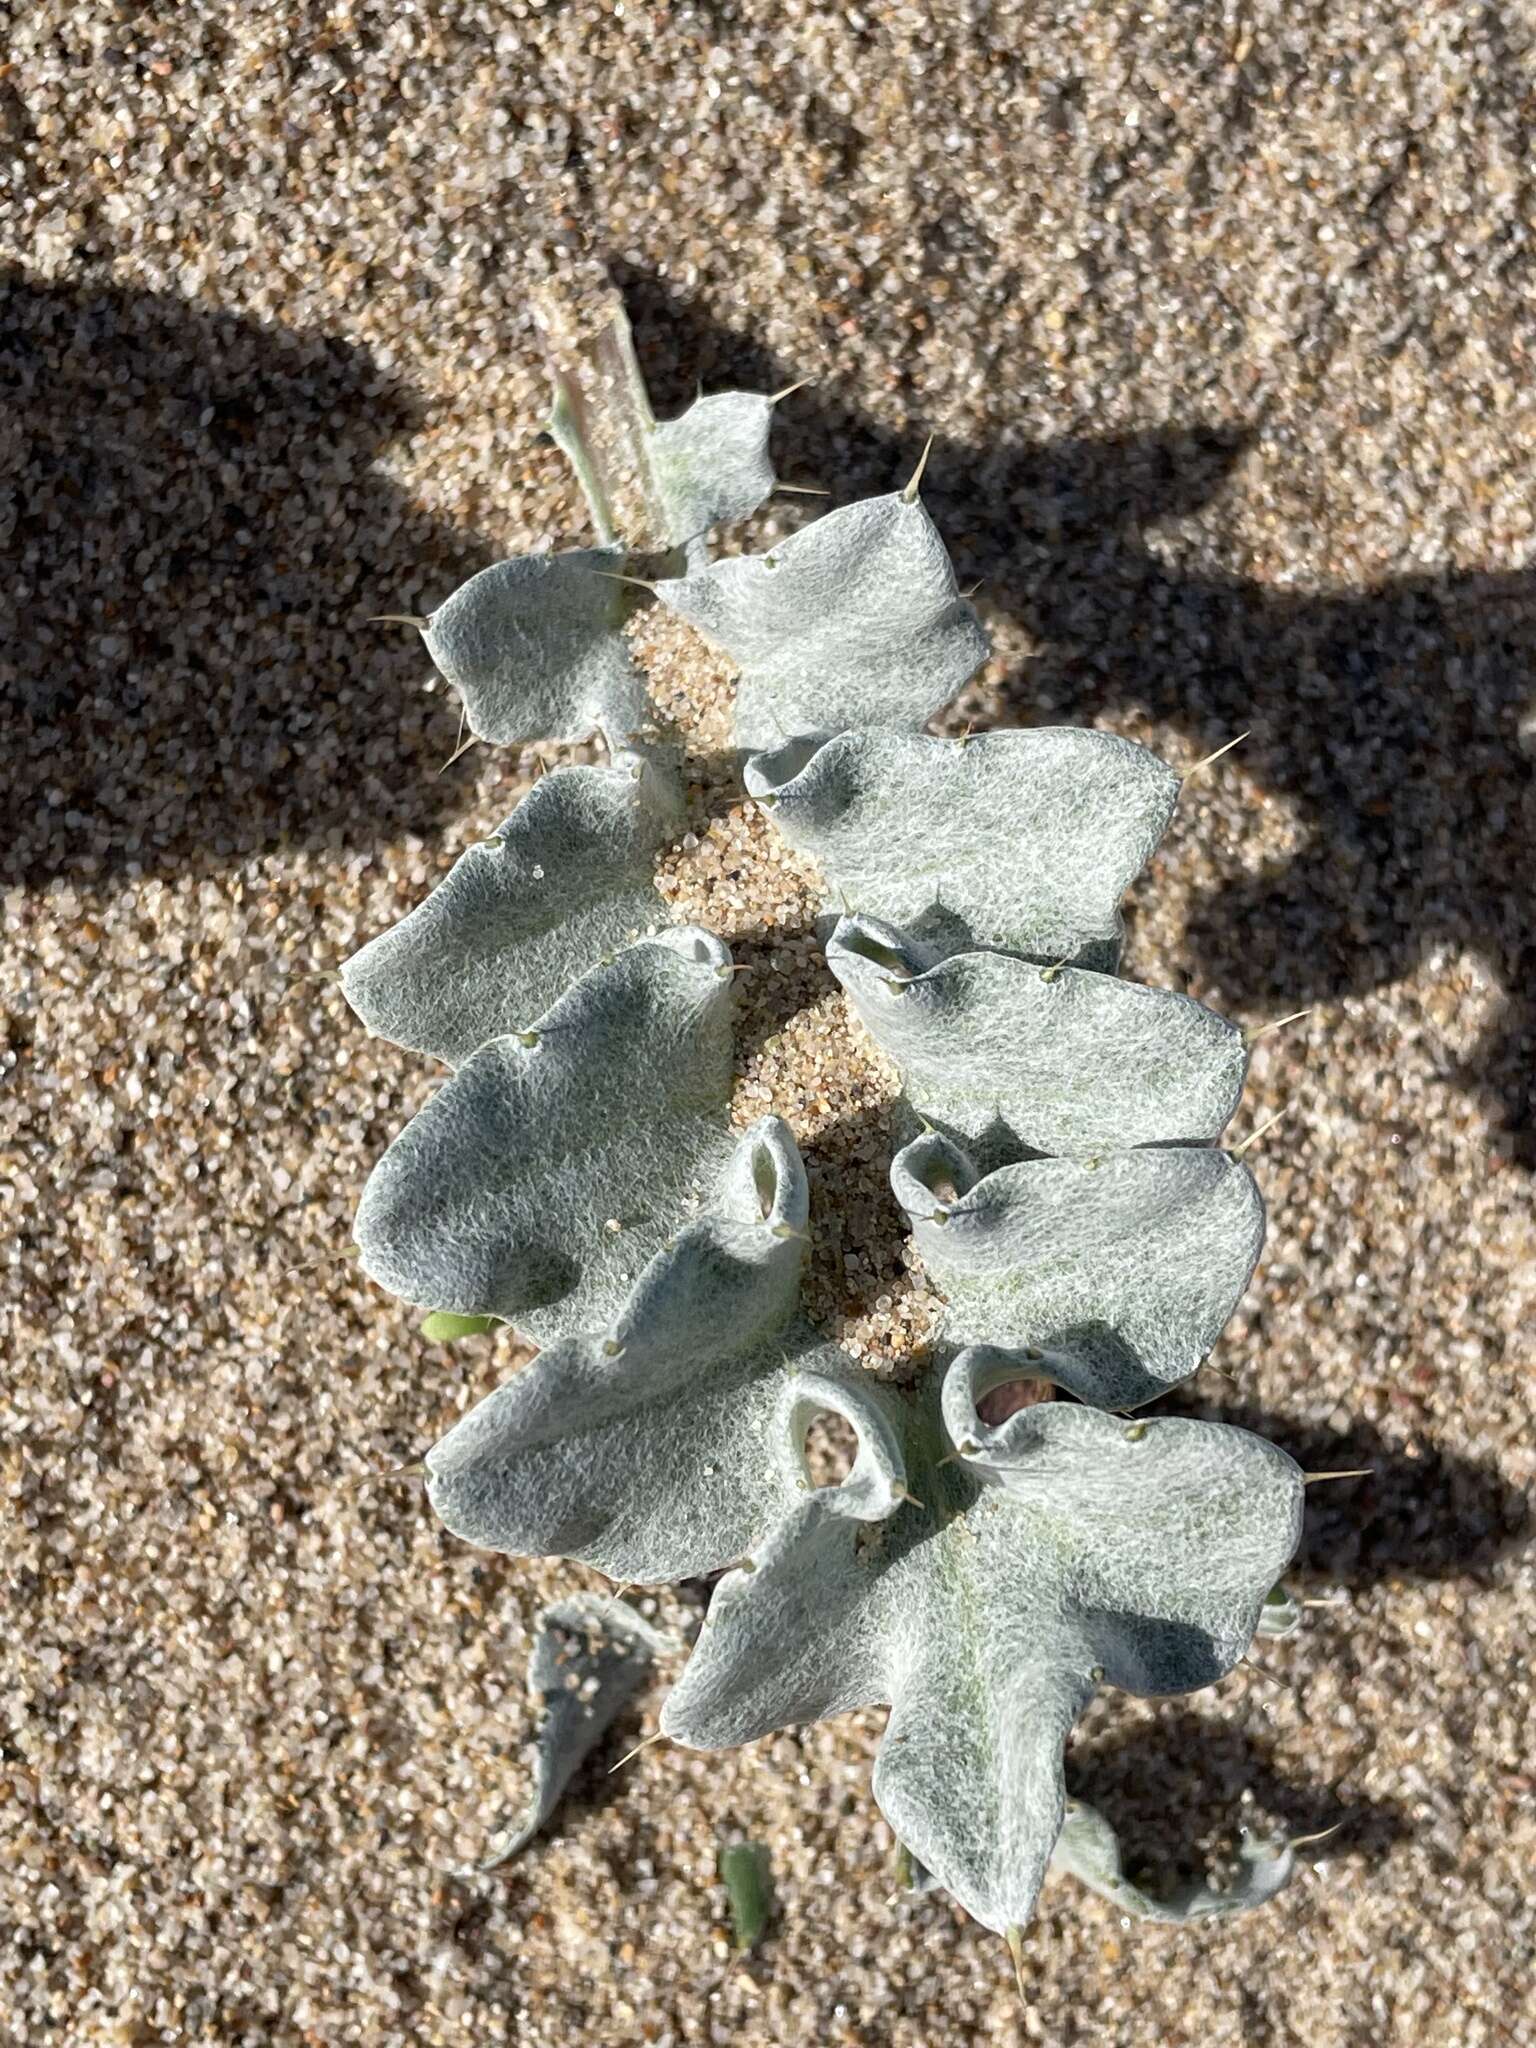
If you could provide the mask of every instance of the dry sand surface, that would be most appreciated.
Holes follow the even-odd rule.
[[[25,2047],[664,2044],[1489,2044],[1532,2040],[1536,1747],[1525,1505],[1533,1476],[1532,792],[1526,752],[1536,621],[1532,320],[1536,57],[1514,7],[1299,0],[1090,7],[551,4],[148,6],[33,0],[0,50],[0,525],[6,561],[0,1193],[7,1217],[0,2033]],[[1161,1876],[1223,1856],[1243,1820],[1339,1830],[1262,1914],[1189,1932],[1131,1925],[1066,1878],[1049,1881],[1025,1948],[1022,2011],[999,1944],[941,1899],[892,1901],[891,1836],[868,1796],[875,1711],[715,1758],[655,1746],[615,1776],[605,1768],[654,1724],[659,1686],[622,1718],[539,1844],[495,1879],[449,1877],[521,1787],[530,1619],[593,1572],[469,1553],[437,1527],[413,1481],[357,1482],[414,1457],[517,1359],[510,1337],[436,1349],[344,1257],[368,1167],[439,1076],[358,1026],[331,978],[348,951],[398,917],[527,787],[533,757],[477,749],[444,774],[458,719],[413,636],[366,617],[429,608],[491,558],[587,534],[578,494],[539,431],[546,395],[527,297],[555,254],[582,246],[619,267],[661,410],[705,388],[810,383],[778,410],[779,473],[846,498],[901,482],[934,432],[925,496],[995,636],[995,657],[954,720],[1096,723],[1183,763],[1252,731],[1192,792],[1134,900],[1130,972],[1194,992],[1248,1024],[1314,1006],[1260,1046],[1238,1133],[1289,1109],[1255,1153],[1273,1221],[1261,1272],[1208,1370],[1174,1406],[1232,1412],[1316,1467],[1372,1467],[1370,1479],[1313,1491],[1299,1572],[1308,1625],[1208,1694],[1157,1704],[1108,1697],[1078,1732],[1068,1770]],[[823,1313],[877,1359],[921,1308],[882,1197],[881,1078],[829,1056],[797,1119],[815,1175]],[[845,1027],[793,934],[804,900],[727,810],[674,881],[725,930],[798,962],[808,1007],[742,1084],[780,1106]],[[770,1847],[778,1906],[756,1956],[732,1965],[716,1853],[737,1835]],[[699,1588],[656,1596],[664,1622],[697,1620]],[[758,535],[813,517],[814,500],[781,498]]]

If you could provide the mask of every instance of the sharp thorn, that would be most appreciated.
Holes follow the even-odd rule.
[[[1181,786],[1186,785],[1211,765],[1240,744],[1250,736],[1250,731],[1245,731],[1194,764],[1181,778]]]
[[[777,482],[774,488],[778,493],[829,497],[833,494],[829,488],[804,486],[785,482]]]
[[[1307,1472],[1303,1474],[1304,1484],[1308,1485],[1330,1481],[1345,1480],[1374,1475],[1374,1467],[1333,1471]]]
[[[1023,1971],[1023,1953],[1022,1930],[1019,1926],[1011,1926],[1005,1930],[1005,1942],[1011,1957],[1016,1988],[1021,2008],[1027,2010],[1027,2001]]]
[[[372,615],[367,619],[366,623],[397,623],[413,627],[423,631],[429,628],[431,621],[431,615],[382,614],[384,615]]]
[[[1245,1043],[1250,1047],[1267,1034],[1281,1029],[1290,1024],[1315,1014],[1315,1005],[1256,1027],[1245,1033]]]
[[[429,1469],[424,1463],[416,1462],[411,1464],[358,1475],[338,1483],[338,1490],[349,1490],[383,1481],[402,1478],[411,1479],[426,1478]]]
[[[892,1486],[892,1492],[895,1498],[920,1510],[924,1510],[924,1504],[903,1485],[899,1483]]]
[[[1251,1671],[1284,1692],[1292,1690],[1285,1682],[1260,1663],[1245,1655],[1239,1661],[1244,1668]]]
[[[1230,1156],[1235,1159],[1241,1159],[1252,1146],[1288,1113],[1293,1105],[1287,1104],[1257,1127],[1233,1149]]]
[[[654,582],[620,573],[593,570],[589,572],[604,579],[641,588],[654,595],[658,587]]]
[[[350,1245],[339,1250],[322,1254],[313,1259],[285,1269],[284,1277],[293,1277],[315,1269],[324,1264],[352,1258],[358,1256],[358,1246]]]
[[[609,1769],[608,1775],[615,1773],[644,1750],[657,1743],[668,1739],[664,1732],[659,1730],[638,1744]]]
[[[803,378],[769,396],[767,401],[770,406],[775,406],[794,393],[808,385],[812,380],[808,378]]]
[[[440,776],[444,774],[465,754],[481,742],[478,735],[471,734],[469,738],[458,745],[453,753],[438,772]]]
[[[924,446],[913,475],[901,494],[904,502],[911,503],[916,500],[924,472],[936,437],[930,434]]]
[[[1330,1838],[1346,1826],[1346,1820],[1341,1820],[1326,1828],[1287,1841],[1285,1847],[1292,1851]]]
[[[619,1585],[606,1603],[602,1611],[605,1616],[613,1610],[627,1592],[634,1589],[631,1583]]]
[[[976,595],[984,585],[985,579],[980,579],[959,594],[968,601]]]

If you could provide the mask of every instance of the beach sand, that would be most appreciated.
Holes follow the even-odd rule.
[[[6,553],[0,1196],[5,1212],[6,1640],[0,1684],[0,2037],[31,2047],[429,2048],[715,2042],[911,2048],[1522,2043],[1536,1940],[1532,1566],[1525,1546],[1533,1441],[1533,731],[1532,50],[1515,12],[1482,5],[808,6],[109,7],[39,0],[0,51],[0,530]],[[705,389],[808,384],[775,414],[779,475],[846,500],[903,484],[932,433],[924,496],[993,635],[994,655],[945,726],[1076,722],[1131,735],[1181,767],[1249,733],[1194,785],[1132,900],[1127,969],[1255,1024],[1311,1010],[1259,1043],[1235,1139],[1285,1111],[1251,1153],[1272,1218],[1265,1260],[1211,1363],[1169,1408],[1231,1415],[1318,1469],[1371,1467],[1370,1478],[1313,1489],[1298,1571],[1307,1623],[1206,1694],[1155,1704],[1106,1695],[1074,1738],[1068,1772],[1157,1879],[1220,1862],[1243,1824],[1336,1832],[1262,1913],[1184,1931],[1130,1924],[1068,1878],[1050,1879],[1024,1946],[1022,2007],[1003,1946],[943,1898],[893,1899],[892,1838],[868,1791],[878,1710],[709,1757],[658,1744],[609,1771],[656,1724],[661,1678],[618,1722],[537,1844],[494,1878],[451,1877],[523,1789],[530,1624],[550,1597],[607,1583],[580,1567],[475,1554],[439,1528],[406,1465],[522,1357],[509,1333],[438,1348],[346,1256],[369,1167],[442,1073],[365,1035],[334,972],[504,818],[535,772],[535,750],[455,752],[458,710],[412,633],[368,616],[428,610],[488,560],[590,538],[579,496],[553,446],[530,295],[554,270],[598,257],[622,280],[660,412]],[[806,884],[727,803],[671,877],[681,906],[801,979],[776,1041],[743,1065],[743,1114],[779,1107],[805,1138],[815,1193],[817,1311],[879,1370],[913,1341],[925,1310],[884,1193],[886,1089],[802,936]],[[757,1953],[734,1960],[718,1849],[738,1837],[767,1845],[777,1903]],[[781,497],[742,539],[790,530],[824,501]],[[697,1587],[644,1596],[665,1625],[697,1623]]]

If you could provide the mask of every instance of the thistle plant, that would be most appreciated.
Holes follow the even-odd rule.
[[[923,505],[920,484],[818,516],[762,554],[709,554],[707,536],[768,496],[771,399],[727,393],[655,422],[619,310],[587,333],[552,327],[556,434],[590,503],[597,545],[501,562],[416,624],[475,736],[497,744],[599,741],[602,761],[555,768],[414,912],[348,963],[343,985],[367,1026],[452,1071],[372,1171],[355,1230],[365,1270],[449,1331],[510,1323],[538,1352],[426,1456],[430,1503],[456,1536],[495,1551],[576,1559],[627,1587],[723,1572],[660,1726],[675,1743],[710,1750],[879,1702],[890,1708],[873,1785],[916,1888],[940,1885],[1016,1950],[1052,1857],[1132,1910],[1181,1919],[1268,1897],[1291,1869],[1285,1844],[1251,1845],[1238,1884],[1159,1903],[1129,1885],[1103,1818],[1065,1798],[1063,1747],[1096,1688],[1174,1695],[1211,1684],[1296,1614],[1275,1586],[1299,1539],[1303,1474],[1266,1441],[1227,1425],[1136,1414],[1202,1364],[1251,1278],[1264,1234],[1263,1202],[1245,1159],[1218,1146],[1245,1084],[1244,1034],[1194,1000],[1120,979],[1121,900],[1170,820],[1181,780],[1142,747],[1100,732],[1034,728],[944,739],[923,730],[986,658],[987,640]],[[869,1372],[808,1311],[802,1277],[817,1223],[795,1131],[777,1115],[732,1122],[734,972],[728,935],[670,920],[655,868],[685,827],[696,738],[649,698],[629,627],[650,606],[688,622],[737,672],[734,737],[746,795],[822,877],[826,966],[902,1083],[890,1184],[943,1313],[901,1385]],[[806,1434],[826,1414],[845,1419],[857,1449],[838,1483],[813,1485]],[[550,1764],[517,1844],[542,1820],[573,1744],[568,1713],[543,1747]],[[595,1632],[582,1669],[601,1677],[603,1619],[574,1606],[559,1622]],[[635,1684],[634,1626],[618,1621],[625,1686]]]

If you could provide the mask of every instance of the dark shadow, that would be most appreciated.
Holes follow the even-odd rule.
[[[1039,649],[1007,690],[1018,723],[1079,723],[1134,707],[1182,730],[1202,752],[1248,730],[1243,769],[1294,812],[1306,840],[1301,852],[1246,889],[1224,888],[1196,913],[1192,934],[1201,979],[1254,1016],[1362,994],[1414,972],[1438,948],[1481,957],[1506,995],[1505,1013],[1464,1066],[1447,1054],[1444,1068],[1486,1099],[1522,1163],[1536,1164],[1532,1093],[1536,1061],[1536,927],[1530,877],[1536,865],[1536,796],[1519,726],[1536,692],[1536,574],[1406,575],[1338,596],[1298,595],[1239,577],[1169,569],[1146,540],[1149,525],[1196,512],[1217,497],[1260,428],[1251,421],[1194,421],[1151,433],[1034,444],[1003,435],[983,448],[938,438],[925,471],[924,500],[952,549],[962,584],[981,578],[980,608],[1020,625]],[[621,269],[642,358],[667,409],[686,404],[698,381],[773,389],[794,381],[801,368],[726,332],[653,276]],[[922,436],[890,436],[825,388],[804,389],[776,417],[779,474],[834,489],[833,504],[906,481]],[[1026,381],[1028,364],[997,364],[1000,383]]]
[[[1398,1802],[1356,1791],[1345,1774],[1334,1786],[1297,1778],[1275,1763],[1276,1744],[1234,1721],[1170,1706],[1150,1722],[1072,1741],[1065,1767],[1069,1792],[1099,1808],[1120,1836],[1127,1875],[1156,1895],[1175,1879],[1200,1875],[1204,1865],[1194,1850],[1202,1834],[1228,1833],[1246,1819],[1237,1793],[1250,1792],[1257,1812],[1295,1839],[1343,1824],[1329,1848],[1378,1864],[1412,1831],[1408,1811]]]
[[[1191,1415],[1244,1427],[1276,1444],[1309,1473],[1371,1469],[1366,1478],[1318,1482],[1308,1488],[1305,1527],[1292,1573],[1359,1583],[1386,1580],[1468,1579],[1484,1574],[1532,1534],[1532,1497],[1503,1478],[1495,1464],[1453,1453],[1425,1442],[1415,1455],[1364,1421],[1340,1431],[1238,1403],[1205,1400],[1188,1384],[1157,1405],[1156,1416]]]
[[[425,608],[489,558],[477,541],[416,513],[375,466],[387,443],[421,423],[420,407],[363,349],[150,295],[10,283],[0,318],[0,397],[27,452],[22,493],[7,520],[13,614],[1,637],[10,778],[0,837],[7,876],[208,868],[286,845],[358,849],[436,826],[457,801],[453,775],[438,779],[457,724],[445,695],[423,695],[427,659],[408,631],[363,627],[370,611]],[[1253,1017],[1363,993],[1415,971],[1436,948],[1478,954],[1505,991],[1504,1013],[1463,1065],[1447,1053],[1444,1069],[1487,1098],[1521,1161],[1535,1164],[1536,944],[1529,881],[1536,855],[1536,799],[1520,733],[1536,646],[1536,576],[1465,573],[1395,578],[1341,596],[1300,596],[1240,577],[1169,569],[1146,539],[1149,526],[1209,505],[1260,428],[1242,420],[1175,423],[1156,433],[1035,444],[1002,435],[982,448],[940,438],[929,456],[923,495],[983,608],[1022,627],[1038,650],[1006,693],[1020,722],[1081,722],[1134,707],[1181,730],[1203,751],[1247,730],[1245,770],[1297,816],[1304,847],[1257,883],[1216,893],[1192,922],[1200,978]],[[801,371],[724,328],[652,275],[617,264],[659,413],[679,411],[701,383],[773,389]],[[835,503],[906,480],[921,436],[890,435],[828,389],[804,389],[776,415],[779,473],[833,487]]]
[[[317,333],[271,327],[158,294],[34,284],[0,277],[0,406],[12,452],[0,523],[7,559],[0,638],[6,773],[0,816],[0,880],[218,870],[278,847],[362,849],[435,828],[461,803],[464,769],[438,774],[455,743],[456,706],[421,689],[432,667],[413,632],[363,623],[371,612],[425,610],[492,557],[478,540],[421,514],[377,467],[381,453],[424,423],[424,406],[364,349]]]

